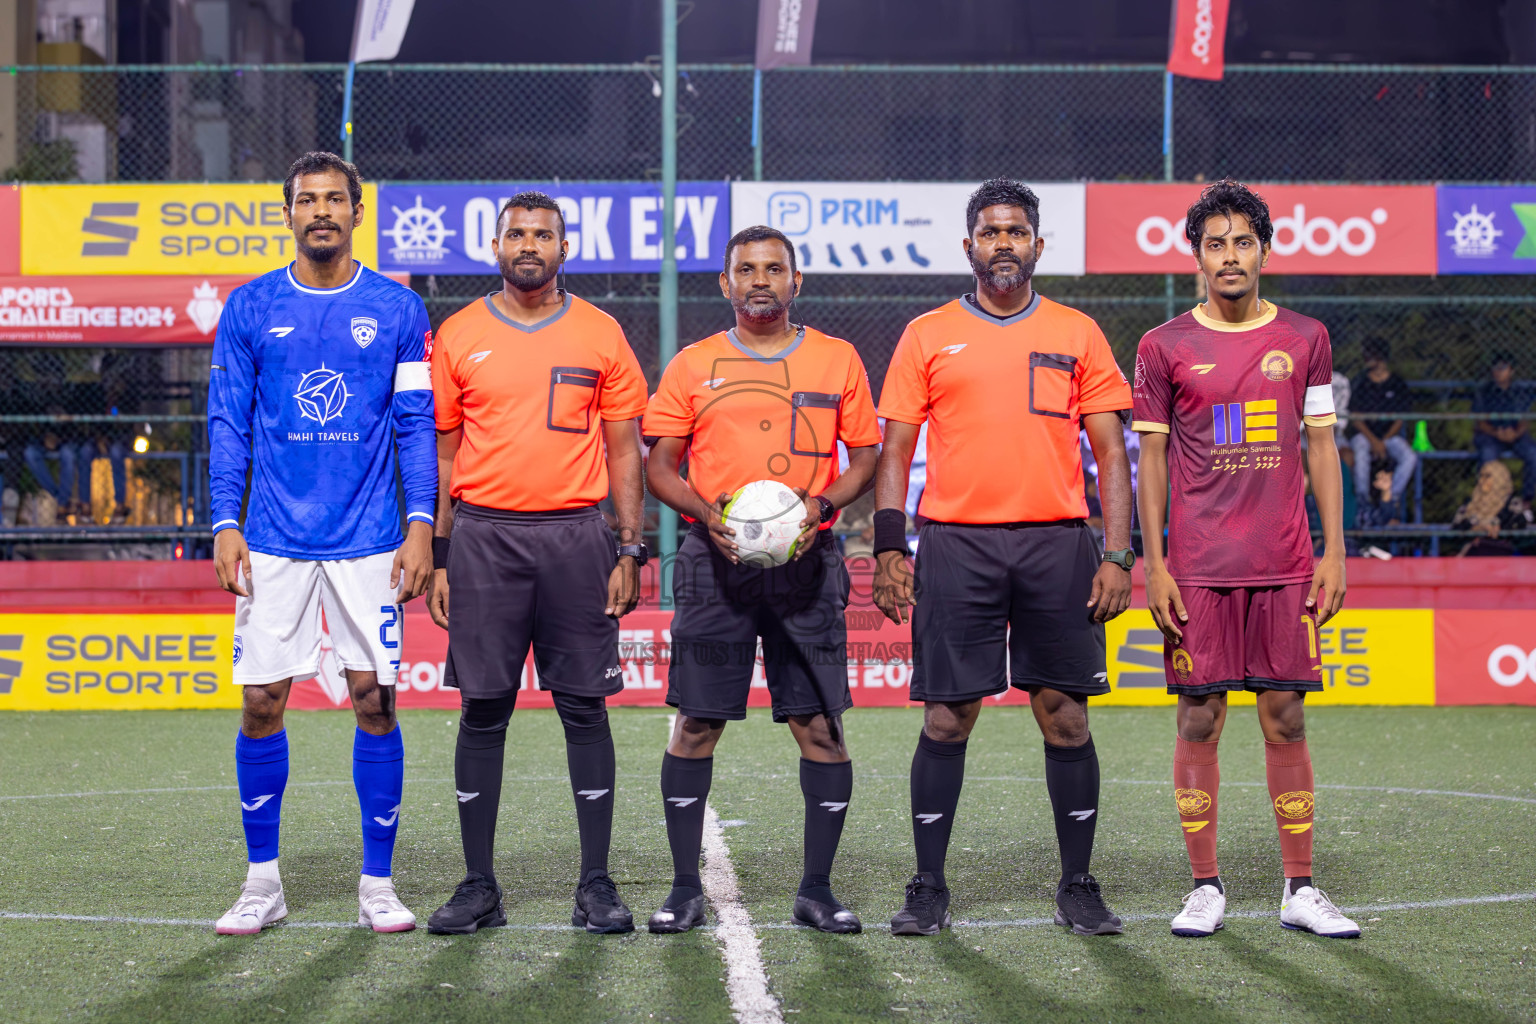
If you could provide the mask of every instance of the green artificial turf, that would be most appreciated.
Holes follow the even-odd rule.
[[[868,927],[862,936],[824,936],[786,927],[799,870],[802,807],[793,740],[762,711],[729,727],[716,756],[713,794],[773,993],[787,1021],[1471,1021],[1496,1024],[1536,1019],[1536,901],[1359,911],[1360,941],[1325,940],[1279,928],[1279,852],[1253,709],[1233,709],[1222,744],[1221,856],[1231,916],[1224,932],[1204,941],[1172,938],[1166,923],[1191,883],[1171,794],[1172,709],[1115,708],[1091,712],[1104,777],[1095,868],[1111,906],[1130,919],[1125,936],[1084,939],[1046,923],[1058,870],[1038,732],[1026,708],[987,708],[972,740],[948,870],[956,922],[972,922],[930,939],[893,939],[886,928],[912,870],[906,775],[921,716],[914,710],[859,709],[846,717],[857,780],[833,887]],[[235,899],[245,860],[233,782],[234,712],[0,713],[0,912],[131,917],[140,923],[0,918],[0,1017],[6,1020],[222,1021],[730,1021],[724,967],[714,935],[593,937],[567,927],[578,848],[560,728],[552,711],[516,714],[510,732],[496,864],[512,928],[455,938],[302,925],[355,922],[360,841],[350,774],[351,715],[332,712],[290,714],[292,776],[285,800],[282,866],[290,920],[256,937],[215,937],[209,923]],[[1536,708],[1317,708],[1307,722],[1318,782],[1317,880],[1343,908],[1536,892]],[[462,871],[451,770],[456,714],[404,712],[408,783],[395,869],[400,895],[422,920],[449,896]],[[663,710],[614,710],[619,770],[612,872],[641,923],[669,890],[671,871],[656,779],[668,718]],[[1408,792],[1421,789],[1519,797],[1517,801]]]

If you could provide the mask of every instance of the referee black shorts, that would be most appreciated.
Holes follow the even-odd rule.
[[[757,639],[761,636],[767,684],[775,722],[802,715],[839,715],[853,705],[848,684],[845,611],[850,591],[850,576],[829,531],[822,531],[813,547],[799,560],[766,570],[730,563],[719,551],[703,527],[694,526],[680,547],[673,570],[674,611],[667,703],[692,718],[744,720],[756,658]]]
[[[595,507],[543,512],[508,512],[459,502],[456,510],[449,561],[449,639],[444,683],[471,699],[502,697],[517,691],[531,643],[540,688],[574,695],[607,697],[624,688],[618,654],[619,620],[605,615],[609,579],[618,551],[612,533]]]
[[[1089,697],[1109,693],[1104,625],[1093,623],[1087,603],[1101,560],[1100,548],[1082,519],[1047,523],[980,525],[928,522],[921,529],[915,568],[915,606],[913,614],[914,673],[910,694],[912,700],[964,703],[1005,692],[1008,686],[1028,690],[1043,687]]]

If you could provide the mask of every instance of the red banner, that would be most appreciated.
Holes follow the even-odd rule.
[[[871,607],[848,610],[848,657],[846,669],[854,703],[859,706],[907,706],[911,671],[911,626],[896,626]],[[662,706],[666,693],[672,613],[653,609],[635,611],[622,619],[619,648],[625,689],[607,700],[610,705]],[[407,610],[397,693],[398,707],[459,709],[460,691],[442,685],[448,633],[435,625],[424,611]],[[328,709],[348,706],[347,688],[339,664],[333,659],[328,637],[322,643],[322,671],[319,678],[295,684],[288,707],[299,709]],[[539,689],[532,656],[524,667],[519,707],[553,708],[551,693]],[[760,654],[749,695],[749,707],[769,707],[770,701]],[[1028,704],[1027,695],[1012,688],[989,703]]]
[[[1436,611],[1436,705],[1472,705],[1505,704],[1536,705],[1536,610],[1450,609]]]
[[[1167,71],[1177,75],[1200,79],[1221,80],[1224,70],[1224,41],[1228,18],[1229,0],[1174,0],[1173,17]]]
[[[0,276],[0,343],[9,342],[117,345],[212,344],[220,315],[231,292],[254,278],[250,275],[184,276]],[[0,266],[4,261],[6,203],[14,191],[0,187]],[[387,274],[392,279],[408,285],[409,274]]]
[[[0,186],[0,276],[15,275],[20,273],[20,188],[17,184],[8,187]]]
[[[96,277],[0,276],[0,341],[42,343],[145,344],[212,343],[219,316],[231,291],[251,279],[250,275],[201,277],[117,277],[106,275]]]
[[[1433,186],[1256,185],[1269,206],[1274,230],[1267,273],[1428,275],[1436,272],[1435,191]],[[1087,185],[1086,266],[1088,273],[1187,273],[1199,271],[1184,232],[1187,210],[1204,187],[1196,183],[1166,184],[1091,184]]]

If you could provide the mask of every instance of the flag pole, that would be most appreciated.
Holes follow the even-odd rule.
[[[340,137],[343,147],[343,158],[349,162],[353,160],[353,107],[354,79],[356,67],[356,60],[349,60],[345,75],[344,97],[343,104],[343,116]]]
[[[676,354],[678,341],[678,272],[675,235],[675,210],[677,174],[677,0],[661,0],[662,53],[661,134],[662,242],[658,316],[659,328],[659,370],[664,370]],[[670,579],[677,548],[678,517],[676,511],[662,503],[659,512],[659,571],[657,575],[661,608],[672,607]]]
[[[763,74],[761,69],[754,69],[753,92],[752,134],[754,180],[761,181],[763,177],[762,162],[762,92]]]

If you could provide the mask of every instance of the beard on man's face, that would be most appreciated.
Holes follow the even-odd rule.
[[[318,220],[306,226],[303,233],[296,246],[299,251],[308,261],[322,264],[334,261],[339,257],[345,246],[346,239],[337,223],[325,220]],[[313,245],[308,240],[312,232],[324,227],[332,232],[334,240],[327,244]]]
[[[738,316],[755,323],[769,323],[783,316],[787,309],[787,303],[781,300],[778,295],[769,290],[759,289],[748,293],[733,301],[733,307]],[[768,298],[771,302],[754,302],[754,298]]]
[[[520,291],[533,292],[544,288],[558,273],[558,263],[553,269],[541,258],[520,254],[509,258],[505,256],[498,257],[498,267],[504,280]]]
[[[1009,293],[1027,284],[1032,278],[1037,261],[1032,252],[1026,257],[1016,252],[1010,252],[994,255],[990,261],[983,262],[973,246],[968,253],[968,259],[975,275],[990,291]],[[1009,262],[1017,269],[1001,272],[995,269],[997,265]]]

